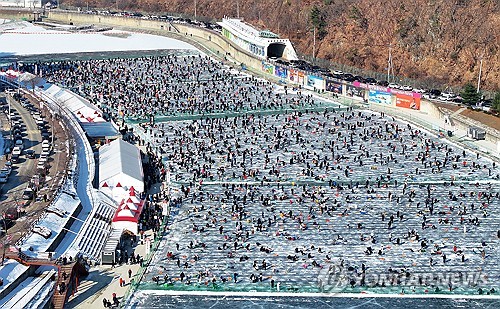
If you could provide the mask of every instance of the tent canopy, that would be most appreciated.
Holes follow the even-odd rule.
[[[143,192],[144,190],[143,173],[140,152],[137,147],[120,139],[118,139],[111,142],[110,144],[102,146],[99,151],[99,187],[103,187],[105,184],[113,189],[113,196],[117,188],[123,188],[122,193],[119,194],[117,202],[121,201],[123,197],[129,195],[128,188],[133,186],[136,191]]]

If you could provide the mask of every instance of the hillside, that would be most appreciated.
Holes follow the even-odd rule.
[[[424,80],[428,86],[442,84],[459,86],[468,82],[477,83],[480,59],[483,58],[482,88],[493,90],[500,89],[500,0],[388,0],[384,1],[368,0],[221,0],[197,0],[197,15],[212,18],[220,18],[224,16],[236,16],[238,3],[240,15],[247,21],[262,28],[266,28],[292,40],[299,53],[309,55],[313,53],[313,23],[317,27],[316,56],[341,64],[357,67],[382,73],[386,70],[389,46],[392,50],[394,75]],[[163,12],[175,12],[194,15],[194,1],[176,0],[160,1],[154,0],[65,0],[63,4],[85,7],[88,1],[90,8],[105,7],[116,10],[116,1],[120,10],[152,12],[159,14]]]

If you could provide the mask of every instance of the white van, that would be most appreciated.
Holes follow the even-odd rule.
[[[22,150],[19,146],[15,146],[12,151],[12,155],[21,155]]]

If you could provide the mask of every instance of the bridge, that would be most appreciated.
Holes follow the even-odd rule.
[[[38,257],[32,257],[20,251],[18,252],[11,252],[5,253],[5,258],[12,259],[23,265],[31,267],[46,266],[51,266],[57,268],[58,272],[57,279],[53,293],[51,303],[52,303],[51,308],[58,309],[63,309],[69,296],[70,295],[78,290],[78,284],[81,278],[88,275],[88,268],[85,262],[82,258],[78,258],[69,261],[65,258],[54,259],[50,252],[46,258]]]

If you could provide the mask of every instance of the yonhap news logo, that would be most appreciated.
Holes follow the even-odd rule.
[[[324,293],[333,293],[342,291],[345,289],[360,287],[365,288],[390,287],[425,287],[440,288],[452,290],[456,288],[474,288],[488,285],[488,277],[485,273],[472,271],[466,272],[455,271],[437,272],[410,272],[404,269],[398,270],[392,270],[385,273],[378,273],[367,270],[363,271],[349,267],[340,267],[332,265],[329,267],[323,267],[318,274],[317,281],[318,289]]]

